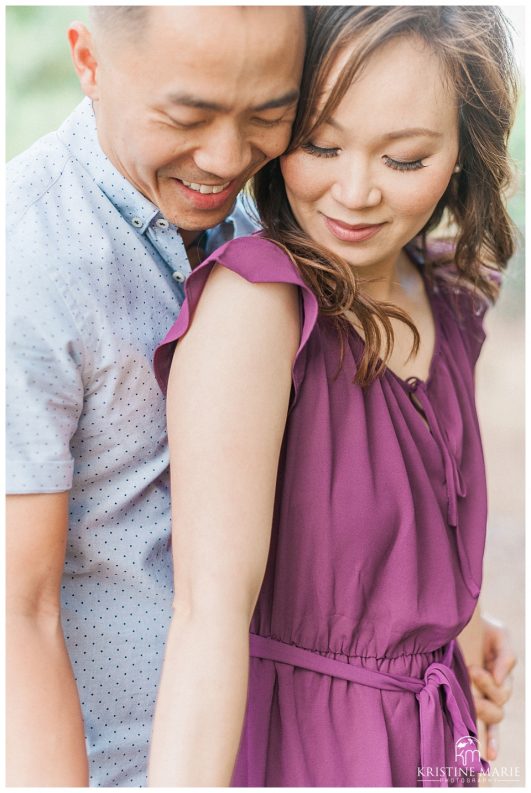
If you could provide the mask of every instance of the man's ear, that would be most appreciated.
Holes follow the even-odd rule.
[[[74,67],[79,79],[81,88],[85,95],[95,100],[98,99],[97,68],[98,68],[92,35],[85,25],[80,22],[72,22],[68,29],[68,40],[70,45],[71,55]]]

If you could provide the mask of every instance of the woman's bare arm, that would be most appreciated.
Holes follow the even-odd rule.
[[[172,504],[172,535],[175,587],[174,608],[157,702],[149,770],[149,786],[229,786],[239,743],[247,694],[249,625],[263,578],[269,547],[278,461],[288,407],[292,365],[300,336],[297,288],[287,284],[251,284],[229,270],[216,266],[208,279],[190,329],[177,345],[170,376],[167,410],[171,460]]]

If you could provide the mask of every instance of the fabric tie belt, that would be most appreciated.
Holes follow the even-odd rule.
[[[480,758],[477,742],[477,732],[466,697],[458,680],[450,666],[455,644],[454,639],[447,645],[442,661],[430,663],[422,679],[381,672],[350,664],[277,640],[250,633],[250,656],[291,665],[382,690],[414,693],[419,703],[420,719],[420,749],[422,786],[448,786],[448,778],[443,770],[450,765],[464,771],[464,780],[474,772],[489,771],[488,763]],[[446,762],[444,731],[445,712],[451,725],[455,747],[455,756],[450,763]],[[441,688],[445,696],[441,698]]]

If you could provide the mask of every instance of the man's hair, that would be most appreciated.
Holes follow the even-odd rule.
[[[124,35],[134,36],[144,30],[147,22],[147,18],[150,6],[140,5],[142,6],[89,6],[89,15],[94,28],[99,32],[106,34],[111,33],[115,34],[120,33]]]
[[[151,6],[109,6],[89,6],[90,19],[97,30],[104,33],[121,33],[133,36],[145,30],[148,14]],[[306,34],[308,35],[313,20],[314,12],[313,7],[303,6]]]

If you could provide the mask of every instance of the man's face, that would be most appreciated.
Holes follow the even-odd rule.
[[[96,64],[93,90],[87,92],[93,98],[101,146],[118,170],[172,222],[184,230],[201,230],[218,224],[229,212],[244,183],[269,160],[281,154],[287,146],[295,113],[304,52],[304,21],[301,7],[154,7],[147,10],[145,31],[117,37],[116,44],[104,30],[94,36],[92,47]]]

